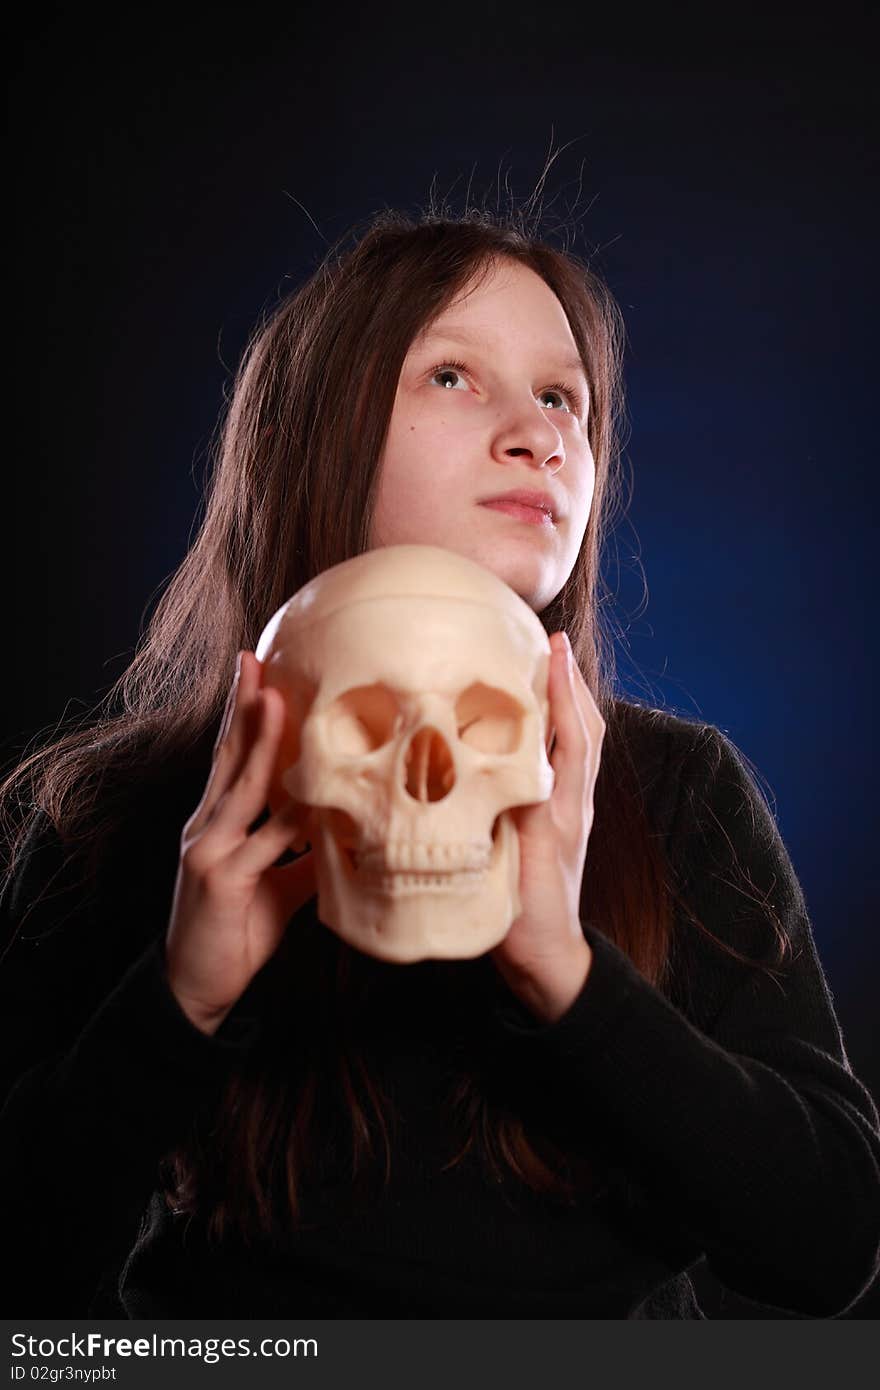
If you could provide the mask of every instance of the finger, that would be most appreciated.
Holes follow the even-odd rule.
[[[574,696],[583,721],[590,749],[600,745],[606,730],[606,724],[591,690],[571,652],[570,644],[564,632],[553,634],[553,649],[566,649],[571,657],[570,668],[573,679]]]
[[[566,816],[579,814],[584,798],[589,749],[588,732],[575,694],[573,664],[568,648],[560,645],[553,648],[548,686],[552,721],[556,730],[556,741],[551,761],[555,776],[553,798],[558,809]]]
[[[576,663],[573,663],[573,685],[574,693],[585,727],[589,745],[587,758],[589,773],[587,781],[587,790],[591,799],[594,790],[601,759],[601,751],[606,729],[606,725],[593,696]]]
[[[227,867],[237,878],[256,879],[271,868],[284,851],[290,848],[299,831],[305,809],[291,798],[258,829],[249,835],[245,841],[228,858]],[[284,873],[291,865],[280,867],[279,872]]]
[[[538,840],[554,831],[554,823],[550,811],[550,801],[538,803],[526,804],[512,808],[511,812],[521,845],[525,839],[532,837]]]
[[[243,654],[240,650],[237,654],[234,677],[229,691],[212,753],[212,762],[216,760],[217,755],[227,734],[236,702],[241,672]]]
[[[224,794],[216,803],[209,830],[217,829],[218,835],[231,835],[238,838],[263,811],[267,804],[270,786],[286,715],[285,701],[280,693],[272,688],[256,692],[253,700],[255,728],[254,737],[243,758],[239,771]]]
[[[224,716],[215,745],[211,768],[203,797],[187,826],[189,833],[195,833],[207,825],[218,803],[228,791],[241,771],[255,736],[258,723],[257,709],[259,689],[260,672],[249,659],[250,653],[240,652],[238,672],[230,691]]]
[[[279,916],[286,923],[292,915],[298,911],[307,900],[315,896],[318,890],[315,854],[310,851],[299,858],[292,864],[266,870],[263,881],[271,893],[279,912]]]
[[[572,668],[574,683],[574,692],[585,723],[586,728],[593,741],[600,740],[604,734],[606,725],[593,695],[576,662],[572,661]]]

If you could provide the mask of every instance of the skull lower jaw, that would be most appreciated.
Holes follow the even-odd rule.
[[[359,872],[321,816],[315,846],[319,918],[348,944],[379,959],[403,963],[429,959],[470,959],[486,953],[503,939],[519,911],[519,849],[516,830],[509,812],[501,813],[487,868],[481,870],[377,872]]]

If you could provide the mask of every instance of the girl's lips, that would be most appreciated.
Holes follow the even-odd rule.
[[[554,522],[551,514],[545,510],[515,502],[499,500],[492,500],[481,503],[481,505],[497,511],[503,512],[517,519],[533,525],[553,527]]]

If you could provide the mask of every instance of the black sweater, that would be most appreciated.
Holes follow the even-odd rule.
[[[171,1216],[159,1193],[159,1160],[182,1139],[195,1113],[209,1114],[231,1072],[261,1038],[260,990],[283,965],[283,945],[212,1037],[192,1026],[166,984],[164,944],[182,826],[202,794],[206,773],[182,775],[153,795],[145,793],[93,894],[67,891],[61,843],[42,812],[3,904],[2,1022],[2,1186],[7,1268],[15,1271],[11,1316],[479,1317],[701,1318],[687,1269],[703,1256],[721,1284],[751,1300],[802,1318],[835,1317],[866,1290],[876,1273],[880,1230],[880,1135],[875,1104],[850,1068],[798,881],[777,828],[733,744],[715,727],[630,705],[626,725],[650,820],[687,902],[711,933],[752,957],[775,912],[791,939],[794,957],[778,979],[737,964],[683,917],[676,917],[671,984],[661,993],[587,915],[582,922],[594,959],[582,992],[558,1021],[541,1025],[508,992],[488,959],[372,968],[380,989],[363,1042],[402,1119],[393,1141],[391,1187],[351,1201],[350,1172],[330,1144],[317,1181],[305,1189],[304,1230],[248,1249],[230,1240],[219,1252],[206,1244],[199,1221]],[[592,1166],[600,1181],[574,1203],[536,1194],[512,1178],[493,1183],[476,1159],[443,1169],[452,1153],[440,1098],[448,1066],[463,1046],[508,1105]],[[327,946],[335,939],[314,915],[314,900],[288,926]]]

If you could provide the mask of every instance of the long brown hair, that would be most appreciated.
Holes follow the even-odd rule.
[[[286,599],[315,575],[367,549],[380,458],[404,356],[414,336],[468,286],[506,257],[542,276],[562,304],[585,367],[590,390],[589,439],[597,469],[591,514],[577,562],[558,597],[539,615],[548,633],[562,628],[607,724],[584,887],[594,917],[653,985],[666,988],[676,895],[655,834],[647,822],[625,730],[625,702],[614,699],[614,653],[600,574],[602,543],[620,504],[623,324],[612,294],[573,251],[556,249],[515,211],[502,215],[472,209],[458,216],[429,209],[416,218],[391,210],[373,217],[349,249],[337,244],[304,283],[263,314],[246,347],[216,439],[213,468],[195,541],[167,585],[128,668],[83,724],[26,757],[0,787],[0,808],[10,876],[36,807],[48,813],[65,847],[82,855],[86,876],[98,874],[103,843],[124,813],[126,790],[185,762],[207,768],[239,648],[253,650],[264,624]],[[350,1120],[354,1177],[359,1179],[376,1150],[367,1111],[371,1105],[385,1144],[385,1180],[389,1175],[388,1100],[358,1043],[355,1006],[370,976],[370,965],[326,930],[297,940],[322,946],[293,971],[317,999],[335,998],[335,1013],[318,1008],[305,1053],[297,1086],[291,1087],[288,1051],[280,1044],[283,1001],[267,999],[266,1036],[236,1068],[220,1104],[164,1166],[168,1201],[175,1210],[201,1213],[212,1238],[236,1231],[245,1240],[299,1218],[301,1183],[318,1148],[313,1140],[328,1055]],[[591,1175],[549,1140],[529,1137],[517,1110],[481,1093],[478,1075],[462,1063],[448,1100],[464,1138],[456,1163],[473,1147],[495,1177],[505,1169],[534,1189],[572,1194],[590,1184]],[[281,1213],[272,1202],[278,1164],[287,1196]],[[288,931],[281,949],[293,955],[296,944]]]

